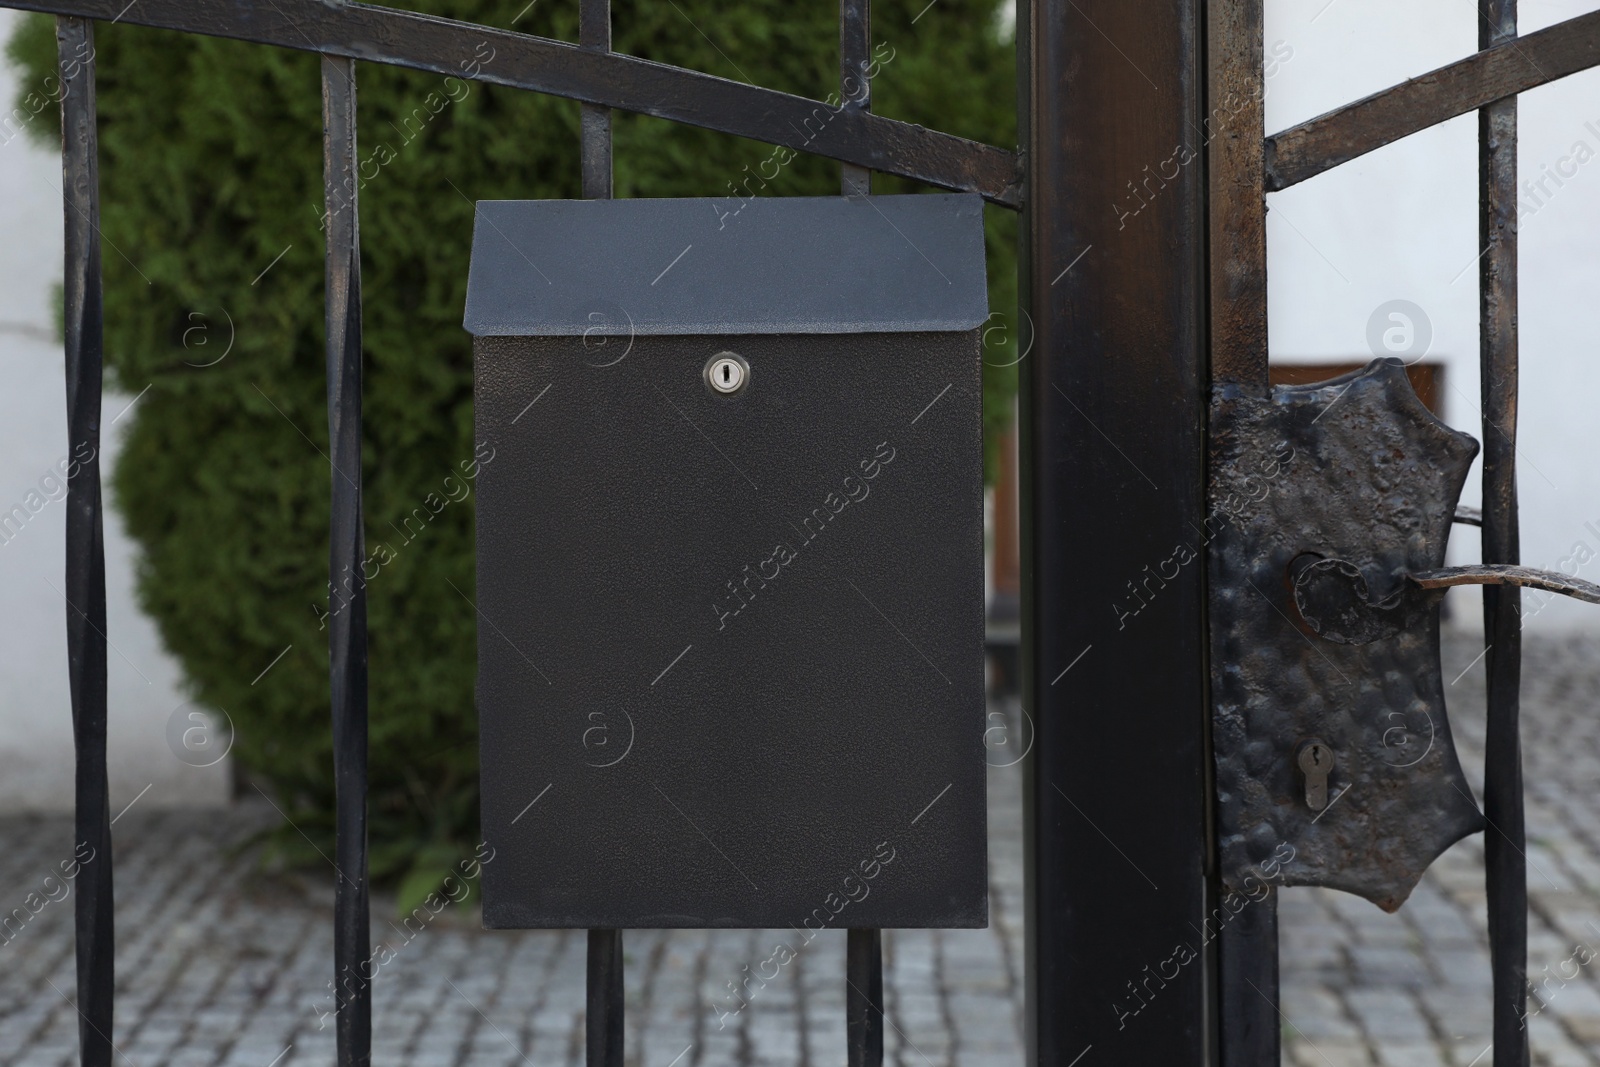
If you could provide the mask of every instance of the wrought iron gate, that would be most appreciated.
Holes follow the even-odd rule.
[[[610,0],[581,0],[579,45],[364,4],[250,0],[218,5],[199,0],[15,4],[57,15],[62,92],[66,238],[66,362],[70,440],[99,456],[102,326],[93,26],[96,21],[125,22],[316,52],[321,55],[326,213],[326,334],[332,504],[329,573],[335,583],[364,559],[361,471],[362,321],[356,128],[357,59],[464,77],[580,100],[582,195],[587,199],[610,198],[612,186],[611,109],[621,108],[841,160],[841,193],[850,198],[868,195],[874,169],[969,193],[1015,210],[1021,202],[1016,154],[871,113],[868,0],[840,0],[840,92],[837,102],[815,101],[610,52]],[[106,619],[100,474],[93,458],[70,480],[67,550],[68,641],[77,764],[76,835],[99,853],[109,854],[110,832],[106,767]],[[336,792],[334,978],[356,969],[371,957],[367,868],[367,622],[364,584],[357,582],[330,625],[330,680]],[[86,870],[76,907],[81,1062],[106,1067],[113,1061],[113,909],[111,865]],[[590,1065],[620,1067],[623,1061],[623,956],[620,930],[590,930],[588,935],[587,1052]],[[881,950],[878,930],[848,931],[846,1016],[850,1063],[863,1066],[883,1059]],[[336,982],[338,1060],[342,1066],[371,1061],[371,984]],[[470,61],[483,42],[495,50],[493,73]]]
[[[1204,922],[1219,896],[1208,714],[1205,579],[1196,565],[1167,581],[1135,634],[1107,625],[1101,606],[1205,517],[1207,391],[1266,392],[1265,195],[1454,116],[1480,111],[1486,563],[1516,564],[1515,94],[1600,63],[1600,13],[1517,38],[1514,0],[1487,0],[1477,55],[1267,138],[1262,121],[1262,0],[1039,0],[1018,3],[1020,150],[1016,153],[874,115],[862,69],[869,56],[869,0],[840,0],[841,98],[837,106],[611,53],[609,0],[582,0],[579,45],[363,4],[272,0],[12,0],[10,6],[57,15],[63,88],[66,362],[71,453],[99,456],[102,338],[93,22],[124,22],[321,53],[327,202],[327,373],[332,475],[331,578],[361,561],[361,306],[355,105],[357,60],[461,76],[460,59],[488,40],[501,60],[476,79],[581,101],[583,196],[610,196],[610,109],[653,115],[840,160],[842,193],[865,195],[874,169],[969,193],[1024,213],[1021,292],[1034,336],[1023,385],[1024,678],[1038,733],[1028,779],[1028,1035],[1031,1063],[1272,1064],[1277,1056],[1275,919],[1260,907],[1152,1002],[1141,1025],[1124,1030],[1100,1005],[1121,973],[1169,955],[1173,934]],[[1525,1064],[1525,888],[1518,722],[1518,591],[1486,590],[1491,700],[1486,794],[1497,1067]],[[77,762],[76,836],[99,852],[111,846],[106,770],[106,613],[99,467],[91,458],[70,481],[67,526],[68,643]],[[369,955],[366,861],[366,613],[360,585],[329,628],[337,800],[336,975]],[[83,872],[75,911],[82,1063],[112,1063],[112,869],[103,863]],[[615,930],[589,932],[589,1063],[614,1067],[622,1062],[622,944]],[[881,1059],[881,971],[876,931],[849,934],[849,1045],[852,1067]],[[370,987],[339,989],[338,1056],[344,1066],[370,1062]],[[1096,872],[1093,858],[1122,837],[1139,838],[1153,859],[1132,885]],[[1111,208],[1152,163],[1175,158],[1174,146],[1188,151],[1131,223]],[[824,107],[835,116],[814,132],[804,121]],[[1125,711],[1141,715],[1131,744]]]
[[[1024,92],[1025,296],[1037,333],[1023,394],[1024,686],[1039,728],[1030,781],[1029,1036],[1033,1061],[1251,1065],[1278,1063],[1276,886],[1309,880],[1271,868],[1259,872],[1265,896],[1237,909],[1240,857],[1272,859],[1273,839],[1249,834],[1239,809],[1253,796],[1288,803],[1311,824],[1333,798],[1325,793],[1355,761],[1322,738],[1270,736],[1256,706],[1298,713],[1325,697],[1317,689],[1273,690],[1329,645],[1299,645],[1275,662],[1240,637],[1243,617],[1292,642],[1375,639],[1365,583],[1342,602],[1371,632],[1342,632],[1317,613],[1310,586],[1363,570],[1338,559],[1248,557],[1239,541],[1214,536],[1214,515],[1229,511],[1251,407],[1294,428],[1290,409],[1316,402],[1307,423],[1352,385],[1376,395],[1388,368],[1295,393],[1268,387],[1266,196],[1454,116],[1479,111],[1484,508],[1482,565],[1473,578],[1394,573],[1404,586],[1449,581],[1544,582],[1516,565],[1516,94],[1600,62],[1600,14],[1591,14],[1518,38],[1514,0],[1480,3],[1478,53],[1269,137],[1263,125],[1263,0],[1103,3],[1039,0],[1019,23]],[[1490,700],[1485,794],[1487,884],[1493,967],[1494,1064],[1527,1064],[1525,861],[1518,733],[1519,591],[1510,585],[1485,589]],[[1484,823],[1469,795],[1417,818],[1446,843]],[[1477,446],[1421,416],[1413,396],[1405,417],[1456,457]],[[1452,515],[1431,515],[1421,490],[1401,502],[1425,517],[1438,553]],[[1240,560],[1273,565],[1275,584],[1258,597]],[[1429,624],[1421,613],[1396,642],[1426,648]],[[1432,461],[1442,502],[1454,462]],[[1360,442],[1370,450],[1389,431],[1371,419]],[[1394,810],[1375,852],[1399,838]],[[1137,848],[1138,870],[1116,853]],[[1421,453],[1394,452],[1397,468]],[[1350,817],[1346,807],[1316,830]]]
[[[1239,412],[1302,406],[1315,424],[1342,402],[1346,406],[1319,427],[1324,436],[1349,433],[1360,450],[1396,442],[1392,454],[1410,476],[1403,507],[1419,510],[1429,567],[1440,567],[1451,521],[1481,524],[1483,566],[1459,569],[1459,581],[1483,581],[1489,695],[1482,817],[1456,765],[1438,678],[1437,600],[1401,592],[1420,610],[1380,645],[1375,633],[1334,634],[1309,590],[1313,575],[1293,580],[1293,598],[1323,660],[1328,642],[1382,650],[1355,662],[1373,668],[1386,657],[1416,666],[1416,700],[1437,708],[1438,739],[1447,751],[1404,756],[1368,778],[1351,768],[1348,788],[1377,781],[1394,799],[1357,813],[1347,804],[1316,836],[1316,822],[1333,809],[1326,791],[1335,756],[1317,737],[1299,741],[1297,769],[1278,769],[1304,784],[1308,851],[1328,845],[1366,823],[1385,852],[1381,858],[1345,854],[1317,858],[1325,867],[1286,878],[1289,883],[1334,885],[1364,894],[1392,911],[1438,852],[1468,832],[1484,831],[1488,919],[1492,966],[1494,1063],[1499,1067],[1528,1064],[1525,822],[1519,744],[1520,584],[1535,584],[1519,563],[1515,459],[1517,400],[1517,91],[1600,61],[1600,17],[1591,14],[1519,39],[1515,0],[1492,0],[1478,7],[1478,54],[1265,139],[1260,149],[1263,89],[1262,4],[1248,0],[1212,10],[1209,21],[1210,119],[1231,111],[1242,128],[1215,138],[1209,177],[1212,510],[1223,487],[1237,484],[1226,469],[1250,420]],[[1381,380],[1404,381],[1397,369],[1374,367],[1322,390],[1268,388],[1264,192],[1281,190],[1426,126],[1473,109],[1479,109],[1480,357],[1484,454],[1482,515],[1457,515],[1454,496],[1477,449],[1470,439],[1420,415],[1408,384],[1380,402]],[[1254,1064],[1278,1060],[1276,901],[1271,893],[1219,936],[1220,1059],[1223,1064]],[[1218,777],[1219,892],[1236,893],[1229,834],[1239,831],[1235,775],[1250,761],[1245,745],[1260,742],[1261,716],[1251,719],[1248,742],[1232,735],[1256,667],[1214,660],[1227,643],[1229,557],[1248,536],[1242,531],[1212,541],[1211,587],[1213,743]],[[1356,708],[1380,723],[1385,700],[1357,697]],[[1289,665],[1281,661],[1269,686],[1281,702]],[[1558,582],[1544,587],[1592,600],[1594,591]],[[1325,576],[1348,563],[1298,560]],[[1325,497],[1349,501],[1347,471],[1339,470],[1343,485]],[[1356,521],[1371,530],[1382,519],[1375,508]],[[1370,395],[1380,416],[1356,411]]]

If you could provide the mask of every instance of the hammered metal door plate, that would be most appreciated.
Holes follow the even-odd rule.
[[[1222,881],[1237,891],[1285,841],[1295,847],[1295,861],[1281,865],[1278,885],[1324,885],[1364,896],[1389,911],[1400,906],[1435,856],[1485,824],[1460,767],[1446,714],[1439,654],[1438,596],[1429,596],[1393,633],[1361,643],[1340,643],[1315,631],[1296,605],[1296,573],[1325,560],[1344,561],[1379,602],[1404,592],[1408,575],[1440,569],[1458,497],[1478,447],[1474,439],[1441,423],[1417,399],[1399,361],[1381,361],[1353,374],[1316,385],[1279,387],[1266,397],[1221,393],[1213,403],[1211,507],[1206,526],[1210,553],[1214,723]],[[1308,738],[1325,747],[1328,764],[1315,784],[1304,762]],[[1329,631],[1344,623],[1318,620]]]

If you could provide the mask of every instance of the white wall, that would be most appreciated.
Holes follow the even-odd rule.
[[[53,339],[57,329],[52,290],[63,274],[60,156],[16,137],[0,146],[0,325],[0,513],[24,504],[67,452],[63,351]],[[64,505],[40,493],[32,502],[45,501],[14,536],[0,547],[0,810],[70,810],[73,791],[73,753],[65,639],[67,606],[64,600]],[[192,753],[186,763],[168,746],[168,719],[184,702],[177,665],[163,650],[152,624],[138,610],[133,597],[133,550],[114,511],[107,509],[106,532],[108,585],[109,767],[113,814],[137,798],[141,807],[224,803],[228,792],[227,760],[203,769],[190,764],[209,761]],[[15,96],[16,74],[8,65],[0,73],[0,98],[8,109]],[[109,394],[103,400],[103,423],[109,423],[134,398]],[[116,456],[116,434],[127,422],[107,427],[105,465]],[[0,38],[8,37],[17,14],[0,10]]]
[[[1481,438],[1478,380],[1476,117],[1469,114],[1269,197],[1268,231],[1271,353],[1283,361],[1370,358],[1366,326],[1375,309],[1391,299],[1408,299],[1425,310],[1434,331],[1430,356],[1446,362],[1446,421]],[[1525,183],[1559,167],[1574,175],[1525,200],[1521,222],[1519,476],[1523,562],[1600,580],[1600,420],[1600,352],[1596,343],[1600,302],[1600,70],[1590,70],[1521,96],[1519,166]],[[1276,131],[1476,51],[1476,3],[1468,0],[1267,0],[1267,42],[1285,41],[1295,52],[1268,83],[1267,126]],[[1600,625],[1600,609],[1555,597],[1526,619],[1529,631]],[[1597,0],[1521,0],[1521,30],[1525,33],[1599,7]],[[1451,547],[1452,563],[1478,559],[1477,531],[1459,526]],[[1460,618],[1476,613],[1476,596],[1454,593]],[[1475,467],[1463,502],[1480,500]],[[1596,156],[1578,167],[1576,156]]]

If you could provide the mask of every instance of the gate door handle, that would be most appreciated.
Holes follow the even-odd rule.
[[[1600,586],[1559,572],[1519,566],[1481,564],[1402,574],[1403,584],[1386,598],[1373,600],[1365,577],[1356,565],[1338,558],[1303,556],[1291,564],[1295,603],[1309,630],[1327,640],[1342,644],[1364,644],[1394,636],[1420,619],[1449,587],[1467,585],[1512,585],[1556,593],[1600,605]]]

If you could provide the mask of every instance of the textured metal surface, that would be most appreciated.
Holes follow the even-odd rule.
[[[580,121],[581,135],[580,150],[582,195],[586,199],[609,199],[613,190],[612,111],[606,107],[585,103],[580,105]],[[611,13],[610,0],[579,0],[579,43],[584,49],[604,53],[611,49]]]
[[[1600,604],[1600,585],[1569,576],[1562,572],[1504,564],[1482,564],[1447,568],[1408,576],[1411,582],[1423,589],[1445,589],[1451,587],[1472,585],[1491,586],[1514,586],[1556,593],[1586,602]]]
[[[1267,317],[1267,256],[1262,139],[1264,135],[1263,0],[1214,0],[1207,5],[1208,97],[1212,101],[1203,145],[1209,186],[1208,259],[1212,382],[1235,384],[1252,394],[1264,394],[1268,386]],[[1186,145],[1187,156],[1180,152],[1171,162],[1175,166],[1203,149]],[[1266,1055],[1266,1050],[1252,1049],[1250,1055]]]
[[[485,921],[490,927],[841,927],[982,926],[986,920],[982,660],[982,497],[978,335],[967,333],[842,336],[640,337],[592,348],[583,338],[477,338],[476,437],[496,452],[478,480],[479,702],[483,828],[500,855],[484,873]],[[731,398],[712,393],[701,377],[707,355],[725,347],[741,353],[753,366],[752,386]]]
[[[1445,711],[1439,663],[1437,611],[1430,610],[1391,638],[1343,645],[1315,635],[1299,616],[1291,588],[1297,561],[1318,557],[1356,561],[1373,600],[1384,600],[1402,586],[1404,574],[1440,568],[1456,500],[1477,448],[1473,439],[1438,422],[1416,398],[1399,361],[1388,360],[1320,385],[1279,387],[1266,399],[1219,391],[1212,410],[1212,511],[1205,522],[1210,554],[1214,724],[1222,882],[1239,892],[1284,843],[1295,849],[1295,860],[1281,865],[1280,885],[1323,885],[1359,894],[1392,911],[1402,903],[1430,862],[1451,843],[1484,826],[1457,760]],[[1294,759],[1301,743],[1312,736],[1324,740],[1337,756],[1326,810],[1312,812]]]
[[[346,58],[323,56],[322,70],[326,211],[326,266],[325,289],[327,400],[331,467],[330,588],[348,603],[329,623],[330,683],[336,799],[334,986],[339,1011],[336,1023],[339,1067],[365,1067],[371,1059],[371,962],[367,852],[367,612],[363,571],[364,549],[361,448],[361,303],[357,168],[355,64]]]
[[[1217,964],[1219,975],[1219,1067],[1277,1067],[1281,1062],[1281,1018],[1278,1008],[1280,981],[1278,922],[1278,897],[1275,889],[1256,887],[1260,895],[1232,893],[1209,911],[1211,929],[1215,930]]]
[[[1196,0],[1033,0],[1017,10],[1020,112],[1028,190],[1019,281],[1022,321],[1005,323],[1019,339],[1023,577],[1022,672],[1025,702],[1038,732],[1026,762],[1028,1063],[1056,1067],[1105,1063],[1194,1067],[1213,1062],[1214,1006],[1209,961],[1175,957],[1174,945],[1206,923],[1210,850],[1205,725],[1205,631],[1202,563],[1192,562],[1168,578],[1150,604],[1119,626],[1114,606],[1130,602],[1128,586],[1170,557],[1204,519],[1205,175],[1201,161],[1177,168],[1142,209],[1127,187],[1174,159],[1174,147],[1203,136],[1202,5]],[[1146,1004],[1129,991],[1153,972],[1178,968]]]
[[[625,1038],[624,957],[621,930],[589,930],[587,944],[586,1021],[586,1067],[622,1067],[625,1059]],[[586,103],[580,105],[580,147],[582,196],[586,199],[610,199],[613,194],[613,151],[611,109]],[[579,0],[579,34],[581,47],[607,53],[611,47],[611,0]]]
[[[1530,1059],[1527,1011],[1527,870],[1520,720],[1520,688],[1522,620],[1520,589],[1512,587],[1487,587],[1483,594],[1486,676],[1488,699],[1485,733],[1484,814],[1492,829],[1485,836],[1485,875],[1493,983],[1494,1067],[1527,1067]],[[1516,479],[1519,371],[1518,300],[1518,100],[1513,97],[1497,100],[1479,112],[1479,223],[1480,383],[1484,453],[1482,471],[1482,563],[1514,566],[1521,563]],[[1533,38],[1517,39],[1517,0],[1488,0],[1478,8],[1478,48],[1522,51],[1538,47]],[[1585,54],[1589,63],[1600,61],[1600,12],[1591,17]],[[1553,28],[1574,45],[1586,39],[1570,22]]]
[[[1509,565],[1472,565],[1405,574],[1403,585],[1381,601],[1373,599],[1364,575],[1356,565],[1346,560],[1325,558],[1302,568],[1294,577],[1294,597],[1301,616],[1312,631],[1325,639],[1346,644],[1360,644],[1389,637],[1422,620],[1428,611],[1434,610],[1445,589],[1461,586],[1512,586],[1542,590],[1600,605],[1600,586],[1559,572]]]
[[[1323,556],[1311,561],[1302,558],[1291,563],[1289,574],[1293,582],[1293,598],[1300,620],[1319,638],[1341,644],[1365,644],[1399,635],[1412,626],[1424,624],[1429,613],[1435,610],[1440,596],[1422,591],[1406,574],[1396,575],[1393,592],[1376,600],[1360,567],[1347,560]]]
[[[590,929],[587,935],[585,1038],[586,1067],[623,1067],[625,1048],[624,960],[621,931],[614,929]]]
[[[1513,40],[1499,34],[1491,41],[1480,39],[1479,52],[1273,135],[1266,142],[1268,190],[1282,190],[1404,137],[1555,80],[1600,65],[1600,12],[1589,12]],[[1484,3],[1479,20],[1496,18],[1498,11],[1515,8],[1511,3]]]
[[[871,111],[871,0],[840,0],[840,98],[843,109],[866,112]],[[841,194],[847,196],[866,196],[871,194],[871,170],[845,162],[841,167]]]
[[[873,929],[850,930],[847,943],[846,1006],[848,1067],[880,1067],[883,1058],[882,948],[880,931]],[[840,98],[845,109],[864,111],[871,110],[871,0],[839,0]],[[847,197],[868,197],[872,191],[871,170],[848,163],[840,164],[841,194]]]
[[[705,198],[592,201],[485,201],[478,204],[464,322],[474,336],[624,336],[770,333],[819,334],[969,330],[983,324],[988,314],[981,201],[973,196],[940,194],[852,198],[759,197],[730,218],[738,203]]]
[[[915,179],[942,188],[975,193],[1012,209],[1020,206],[1020,167],[1015,153],[900,121],[629,56],[418,13],[349,2],[329,3],[285,0],[141,0],[129,6],[125,0],[9,0],[14,8],[172,29],[351,58],[521,88],[720,131]]]
[[[884,1016],[882,946],[881,932],[875,928],[848,931],[847,941],[845,1001],[846,1005],[847,1067],[878,1067],[883,1061],[883,1032]]]
[[[1263,139],[1265,134],[1264,7],[1262,0],[1212,0],[1206,5],[1208,101],[1203,152],[1207,178],[1209,344],[1211,389],[1230,388],[1245,396],[1264,397],[1270,389],[1268,362],[1268,284]],[[1280,1061],[1280,1040],[1276,896],[1249,902],[1232,921],[1217,924],[1217,1061],[1220,1067],[1258,1067]],[[1227,892],[1218,900],[1215,886],[1208,883],[1207,915],[1229,915],[1240,894]]]
[[[76,882],[75,921],[77,998],[81,1063],[86,1067],[109,1067],[113,1058],[114,937],[112,851],[106,763],[107,699],[107,629],[102,496],[99,465],[102,403],[103,315],[100,250],[94,37],[92,24],[80,18],[57,19],[62,118],[62,152],[65,238],[63,292],[69,454],[80,462],[69,477],[66,501],[65,602],[69,676],[75,757],[75,856],[84,861]]]

